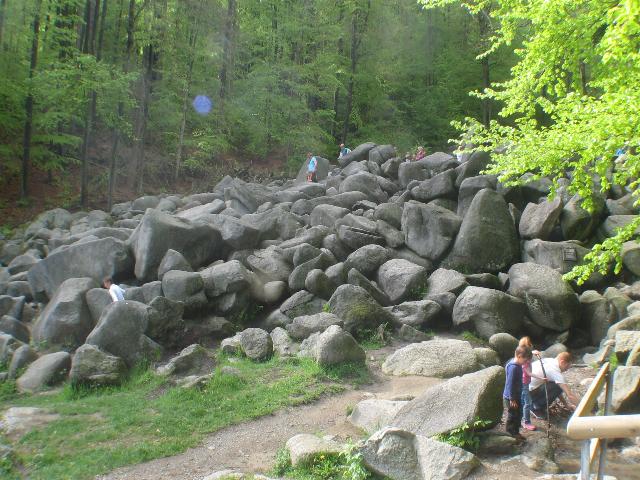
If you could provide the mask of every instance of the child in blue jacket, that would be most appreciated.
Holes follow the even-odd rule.
[[[531,349],[525,346],[517,346],[514,357],[505,365],[506,377],[506,381],[503,396],[504,405],[507,410],[506,432],[520,440],[525,438],[519,433],[522,414],[522,407],[521,400],[523,383],[522,382],[523,374],[522,365],[533,358]]]

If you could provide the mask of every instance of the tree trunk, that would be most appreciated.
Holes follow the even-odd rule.
[[[0,49],[3,45],[3,39],[4,21],[6,9],[6,7],[8,0],[0,0]]]
[[[190,51],[188,63],[187,79],[183,93],[182,116],[179,136],[179,140],[176,155],[176,165],[174,179],[174,184],[177,184],[179,176],[182,160],[182,152],[184,140],[184,135],[186,126],[186,122],[188,107],[188,102],[190,95],[192,80],[193,67],[195,62],[195,48],[197,43],[198,23],[196,19],[194,29],[189,40]]]
[[[483,9],[478,13],[479,31],[481,39],[481,44],[486,45],[489,41],[488,37],[489,37],[491,30],[489,12]],[[483,55],[481,59],[482,79],[482,87],[483,91],[490,87],[490,72],[489,55]],[[490,99],[486,98],[482,98],[482,123],[487,128],[489,127],[491,116],[491,106]],[[484,46],[482,50],[486,50]]]
[[[107,201],[108,205],[109,212],[113,205],[113,197],[117,176],[117,155],[120,139],[120,133],[117,127],[112,129],[112,148],[110,157],[109,172],[108,195]],[[129,4],[127,26],[127,38],[124,64],[123,68],[125,74],[129,72],[130,68],[130,61],[134,43],[135,11],[135,0],[130,0]],[[124,106],[122,102],[118,102],[118,119],[121,119],[124,113]]]
[[[32,131],[33,119],[33,106],[34,100],[30,85],[29,89],[25,102],[25,121],[23,143],[23,153],[21,171],[21,198],[25,199],[29,196],[28,183],[28,177],[30,161],[30,152]],[[33,79],[37,64],[39,41],[40,19],[40,13],[42,0],[36,0],[34,18],[33,17],[32,30],[33,34],[30,58],[29,80]]]
[[[81,164],[81,204],[84,209],[88,208],[88,156],[94,119],[96,114],[97,96],[96,90],[91,90],[85,118],[85,125],[83,137]],[[93,18],[90,24],[86,26],[86,36],[82,44],[88,49],[83,53],[91,55],[95,54],[94,50],[96,34],[96,23],[95,21],[98,17],[100,0],[94,0],[92,8],[94,13]],[[86,12],[86,17],[91,19],[90,12]],[[87,7],[90,7],[89,0],[87,0]]]
[[[337,86],[334,92],[333,104],[334,118],[331,127],[331,135],[335,140],[339,140],[338,137],[339,114],[340,96],[340,88],[341,87]],[[342,34],[341,34],[337,42],[337,48],[338,54],[341,58],[344,54],[344,38]],[[344,17],[344,2],[340,1],[338,5],[339,12],[337,20],[338,24],[342,24]]]
[[[342,139],[342,143],[347,143],[347,138],[350,118],[353,106],[353,97],[355,81],[355,77],[358,60],[358,50],[368,23],[368,17],[371,6],[371,0],[367,0],[366,5],[366,9],[363,13],[359,7],[353,14],[351,24],[351,47],[350,58],[351,62],[350,75],[347,91],[347,107],[343,126]]]
[[[236,0],[228,0],[228,7],[224,30],[223,47],[223,59],[220,74],[220,88],[219,95],[221,102],[221,108],[224,108],[224,101],[231,89],[232,72],[234,60],[235,46],[237,27],[237,4]]]

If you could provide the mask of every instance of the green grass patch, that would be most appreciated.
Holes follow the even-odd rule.
[[[277,453],[275,464],[273,468],[272,473],[277,476],[293,480],[364,480],[377,478],[369,471],[364,467],[361,454],[357,452],[356,447],[352,444],[348,444],[346,449],[338,454],[320,454],[311,459],[307,464],[303,465],[292,466],[290,457],[288,451],[282,449]]]
[[[473,344],[476,344],[482,346],[486,346],[488,342],[482,338],[477,336],[477,335],[470,331],[466,331],[462,332],[461,337],[465,340]]]
[[[365,350],[373,350],[382,348],[388,344],[388,340],[391,336],[391,327],[386,323],[375,329],[363,329],[356,332],[355,337],[356,339]]]
[[[2,386],[0,409],[16,406],[36,406],[61,414],[63,418],[25,436],[15,446],[18,461],[23,465],[30,479],[76,479],[91,478],[119,467],[179,453],[199,443],[205,435],[229,425],[265,415],[285,406],[309,403],[324,394],[343,390],[347,383],[358,383],[369,377],[365,367],[338,367],[324,370],[311,359],[272,360],[262,363],[255,363],[245,358],[221,358],[218,366],[231,365],[239,371],[239,375],[222,374],[218,367],[212,380],[201,390],[175,388],[149,370],[139,369],[133,373],[127,382],[118,387],[91,389],[68,385],[56,394],[26,397],[15,393],[15,389]]]

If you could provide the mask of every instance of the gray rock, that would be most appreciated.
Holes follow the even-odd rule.
[[[354,268],[352,268],[347,275],[347,283],[360,287],[367,291],[375,301],[381,305],[385,306],[390,304],[390,301],[387,295],[375,284],[366,278],[364,275]]]
[[[182,302],[185,307],[185,311],[189,314],[196,312],[204,308],[207,303],[207,298],[204,291],[204,284],[202,276],[196,272],[188,272],[172,270],[165,274],[162,281],[162,289],[166,298],[178,302]]]
[[[340,193],[353,192],[355,191],[364,193],[368,199],[377,202],[377,203],[386,202],[388,198],[387,194],[382,190],[375,175],[367,172],[359,172],[344,179],[340,185],[339,190]]]
[[[40,256],[36,256],[31,253],[25,253],[14,258],[8,265],[8,271],[11,275],[15,275],[27,271],[40,260]]]
[[[625,267],[636,276],[640,276],[640,244],[635,241],[629,241],[624,243],[623,244],[621,254],[622,260]]]
[[[4,333],[0,333],[0,362],[7,364],[11,361],[15,351],[25,344],[24,343],[10,335]]]
[[[314,343],[313,356],[317,363],[322,366],[330,366],[345,363],[365,363],[365,352],[351,335],[345,331],[338,325],[330,325],[324,332],[320,333]]]
[[[640,366],[618,366],[615,371],[613,381],[613,388],[612,409],[615,414],[632,413],[636,412],[640,406]]]
[[[337,232],[338,239],[350,249],[354,250],[369,244],[373,244],[384,245],[384,238],[378,234],[370,231],[345,225],[339,225]],[[377,226],[373,228],[377,233]]]
[[[581,294],[579,298],[580,308],[580,316],[585,327],[589,330],[591,338],[591,343],[597,346],[606,335],[608,329],[616,318],[615,312],[611,307],[607,299],[594,290],[587,290]]]
[[[310,216],[310,225],[312,226],[323,225],[329,228],[334,228],[335,222],[349,213],[349,209],[327,204],[320,204],[313,209]]]
[[[404,233],[382,220],[377,220],[376,223],[377,231],[384,239],[387,245],[393,248],[400,247],[404,245],[405,239]]]
[[[21,318],[25,303],[25,298],[21,297],[13,297],[6,295],[0,295],[0,315],[8,315],[14,318],[19,319]]]
[[[483,151],[474,151],[467,161],[457,167],[456,171],[458,175],[456,181],[456,186],[460,187],[465,179],[477,176],[486,169],[490,161],[490,153]]]
[[[93,325],[95,325],[99,319],[104,309],[113,302],[108,290],[103,288],[92,288],[86,292],[85,299],[93,320]]]
[[[351,253],[344,262],[345,267],[348,271],[352,268],[356,269],[365,276],[370,277],[378,270],[378,268],[390,258],[390,253],[385,247],[378,245],[366,245]]]
[[[193,344],[183,349],[177,356],[172,358],[164,365],[157,369],[157,373],[162,376],[180,376],[203,375],[211,373],[215,365],[215,360],[213,354],[199,344]]]
[[[149,304],[148,321],[145,333],[151,339],[166,346],[173,346],[179,342],[185,328],[185,324],[182,317],[184,312],[184,304],[181,302],[176,302],[164,297],[155,297]]]
[[[405,188],[414,180],[421,181],[427,179],[428,175],[426,166],[417,162],[404,162],[399,164],[398,171],[398,179],[402,187]]]
[[[419,185],[411,189],[412,197],[425,203],[437,198],[446,198],[455,199],[457,196],[457,191],[455,185],[455,181],[456,175],[454,170],[447,170],[419,183]]]
[[[396,428],[386,428],[375,433],[366,442],[361,450],[364,463],[370,470],[382,476],[395,480],[463,480],[480,462],[474,455],[460,448]]]
[[[106,277],[129,276],[133,266],[133,259],[126,243],[110,237],[102,239],[91,240],[58,249],[50,254],[31,268],[28,273],[28,278],[34,297],[39,301],[46,301],[46,298],[51,298],[58,287],[66,280],[73,278],[79,278],[88,277],[99,283]]]
[[[442,312],[442,306],[433,300],[419,300],[406,302],[393,306],[388,309],[396,320],[396,325],[400,324],[402,326],[406,325],[416,328],[429,328],[434,326],[437,321],[441,318]]]
[[[62,346],[74,349],[84,343],[87,336],[92,330],[94,323],[85,299],[86,292],[97,286],[96,282],[89,278],[75,278],[64,281],[57,290],[39,318],[32,331],[34,342],[38,344],[44,344],[48,347],[55,346]]]
[[[329,305],[330,311],[344,321],[345,329],[349,332],[354,332],[360,329],[374,329],[378,326],[385,323],[391,323],[393,319],[390,313],[386,312],[371,296],[370,294],[360,287],[346,284],[337,288],[329,301]]]
[[[439,268],[430,275],[427,281],[427,289],[428,295],[434,295],[445,292],[450,292],[457,296],[469,285],[465,276],[457,271],[443,268]]]
[[[285,327],[287,332],[293,339],[302,340],[317,332],[322,332],[332,325],[344,326],[344,322],[334,314],[322,312],[312,315],[307,315],[294,318],[292,322]]]
[[[325,439],[312,434],[298,434],[291,438],[286,442],[285,449],[289,451],[292,466],[295,467],[307,466],[311,464],[315,458],[322,454],[331,455],[337,455],[341,450],[341,446],[333,440]]]
[[[491,189],[483,189],[475,196],[464,218],[456,239],[450,252],[442,263],[444,267],[468,273],[495,273],[505,269],[520,258],[519,244],[514,224],[507,205],[501,195]]]
[[[526,207],[522,214],[519,225],[519,230],[521,238],[526,239],[531,239],[538,238],[544,240],[548,238],[557,222],[562,212],[562,203],[560,197],[557,197],[553,200],[544,200],[538,204],[529,203]]]
[[[132,236],[131,245],[135,258],[135,276],[144,283],[156,279],[158,268],[167,251],[171,249],[181,253],[192,267],[197,268],[221,257],[224,252],[222,245],[222,239],[218,231],[210,225],[174,217],[162,212],[154,210],[148,210],[143,217],[138,227]]]
[[[14,350],[8,370],[8,378],[16,378],[21,371],[31,363],[37,359],[38,355],[35,349],[28,345],[23,345]]]
[[[213,298],[226,293],[234,293],[249,288],[250,283],[249,272],[238,260],[232,260],[227,262],[221,263],[207,268],[199,272],[204,284],[205,293],[208,298]]]
[[[315,314],[323,311],[323,308],[326,302],[323,300],[304,290],[295,293],[281,304],[280,311],[292,320],[294,318],[298,316]]]
[[[554,453],[556,448],[550,438],[540,437],[526,443],[521,457],[523,464],[532,470],[544,473],[558,473],[561,471],[559,467],[555,462],[555,455]]]
[[[508,359],[513,358],[515,351],[519,343],[518,339],[507,333],[496,333],[489,338],[489,346],[498,353],[500,359],[504,361]]]
[[[346,155],[345,155],[338,159],[338,162],[343,168],[353,162],[358,162],[365,159],[369,158],[369,153],[372,149],[376,147],[375,143],[368,142],[359,145]]]
[[[281,357],[287,357],[294,356],[297,352],[298,349],[297,346],[290,337],[285,329],[280,327],[275,327],[270,333],[273,344],[274,353]]]
[[[494,334],[504,332],[519,335],[523,328],[523,320],[528,314],[527,305],[520,299],[497,290],[471,286],[466,288],[456,301],[452,317],[454,325],[464,328],[472,328],[483,338],[488,339]]]
[[[329,266],[331,262],[329,256],[322,252],[321,254],[312,259],[301,264],[294,268],[288,279],[288,286],[291,291],[296,291],[304,289],[306,279],[309,273],[310,272],[315,269],[323,269]]]
[[[305,289],[318,297],[328,299],[333,293],[337,287],[337,283],[327,276],[327,274],[320,269],[314,269],[309,272],[305,280],[305,284],[304,285]]]
[[[204,215],[211,214],[217,214],[221,212],[225,208],[225,204],[222,200],[218,199],[214,199],[207,203],[183,210],[176,214],[177,217],[192,221],[198,219]]]
[[[283,218],[279,218],[277,214],[271,214],[267,217],[263,215],[253,223],[249,224],[249,214],[241,219],[229,215],[221,214],[202,216],[197,222],[207,224],[220,233],[224,247],[224,251],[234,250],[249,249],[255,248],[262,239],[277,237],[280,233],[281,226],[278,220],[285,223]]]
[[[503,290],[503,285],[501,281],[498,276],[492,274],[486,273],[475,274],[465,275],[465,277],[470,286],[488,288],[496,290]]]
[[[1,317],[0,318],[0,332],[2,332],[11,335],[15,338],[25,343],[29,343],[30,339],[30,331],[28,327],[22,322],[10,316],[6,315]]]
[[[16,386],[19,392],[24,393],[34,393],[43,389],[47,386],[52,386],[62,381],[67,375],[71,366],[71,356],[66,352],[55,352],[41,357],[30,364],[24,374],[19,377],[16,382]]]
[[[86,344],[76,350],[71,363],[71,369],[69,375],[70,381],[75,384],[82,384],[94,386],[113,385],[120,384],[126,373],[126,365],[122,359],[104,352],[92,345]]]
[[[252,360],[260,361],[268,359],[273,353],[273,343],[269,333],[261,329],[255,328],[248,328],[239,333],[239,343],[243,353]]]
[[[168,249],[166,253],[161,262],[158,268],[158,279],[162,280],[166,272],[173,270],[189,272],[193,272],[192,267],[182,254],[172,249]]]
[[[397,338],[400,340],[411,343],[416,343],[426,341],[432,338],[429,334],[423,332],[411,326],[403,323],[397,332]]]
[[[494,176],[486,175],[480,175],[464,179],[460,185],[458,194],[457,215],[462,218],[466,213],[473,199],[478,192],[484,189],[489,189],[496,190],[497,181]]]
[[[426,205],[408,201],[404,206],[402,217],[402,230],[405,235],[405,244],[418,254],[431,260],[439,260],[449,248],[460,228],[462,220],[452,212],[442,207],[430,204]]]
[[[403,206],[397,203],[383,203],[375,207],[374,214],[374,220],[381,220],[386,222],[392,226],[397,229],[401,229],[401,220],[403,213]]]
[[[398,376],[415,375],[444,378],[448,378],[476,371],[480,368],[470,343],[464,341],[448,339],[446,340],[431,340],[416,344],[412,344],[397,350],[386,359],[382,366],[382,370],[385,374]]]
[[[423,287],[426,283],[426,269],[420,266],[403,259],[391,259],[383,264],[379,269],[377,275],[377,283],[389,298],[392,303],[396,304],[412,296],[416,297],[416,291]]]
[[[576,194],[564,205],[560,219],[560,223],[564,240],[587,240],[599,222],[604,206],[604,202],[600,197],[596,197],[595,208],[593,213],[589,212],[581,206],[582,200],[580,196]]]
[[[485,368],[496,365],[501,365],[501,360],[498,354],[494,349],[481,347],[473,349],[477,361],[479,365],[483,368]]]
[[[247,263],[249,268],[254,271],[260,280],[265,283],[272,281],[283,281],[287,282],[292,270],[291,264],[287,262],[282,253],[281,249],[274,247],[270,247],[262,250],[257,250],[251,255],[247,257]]]
[[[505,380],[504,368],[498,366],[494,366],[479,371],[454,378],[430,388],[403,407],[393,419],[390,425],[412,432],[417,435],[423,435],[429,437],[455,429],[466,422],[471,423],[478,418],[489,421],[495,425],[500,421],[503,411],[502,396]]]
[[[150,307],[135,301],[122,301],[111,304],[104,312],[97,325],[86,339],[86,343],[94,346],[103,351],[123,359],[129,369],[141,360],[148,359],[153,360],[153,354],[158,352],[148,352],[149,339],[143,334],[147,327]]]
[[[391,420],[397,413],[407,402],[405,401],[397,401],[378,399],[367,399],[357,403],[348,417],[349,422],[369,434],[371,434],[388,425]]]
[[[529,317],[538,325],[556,331],[564,331],[568,329],[576,322],[579,311],[579,303],[576,295],[569,284],[562,277],[558,272],[548,267],[531,263],[521,263],[512,266],[509,272],[510,283],[508,293],[524,300],[529,311]]]

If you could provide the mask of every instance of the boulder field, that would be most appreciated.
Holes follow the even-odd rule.
[[[304,181],[305,164],[296,179],[257,184],[226,176],[204,194],[146,196],[113,206],[111,211],[70,212],[60,208],[45,212],[10,238],[0,238],[0,362],[7,366],[0,379],[16,378],[19,391],[35,392],[64,381],[97,385],[116,385],[138,361],[156,362],[165,353],[181,352],[158,370],[161,375],[188,377],[187,386],[203,382],[215,363],[211,345],[261,361],[272,356],[309,356],[322,365],[365,361],[365,353],[357,339],[389,329],[410,344],[388,357],[382,368],[387,374],[435,376],[451,380],[409,403],[380,406],[387,427],[372,436],[363,450],[366,462],[379,474],[431,479],[423,471],[444,468],[415,461],[410,472],[400,473],[403,465],[382,465],[378,453],[394,444],[412,458],[423,458],[426,451],[457,459],[461,473],[473,467],[476,460],[430,439],[480,415],[495,424],[502,408],[481,399],[498,394],[505,375],[499,364],[512,352],[514,336],[530,335],[541,348],[570,349],[586,353],[585,361],[602,362],[613,352],[626,366],[616,373],[615,407],[624,412],[636,407],[640,377],[640,281],[640,244],[627,241],[622,252],[623,271],[616,276],[595,274],[583,287],[566,281],[561,276],[582,260],[591,244],[608,237],[639,214],[628,190],[616,186],[596,198],[594,211],[583,210],[579,196],[569,194],[561,181],[553,199],[548,198],[551,183],[544,178],[505,188],[495,176],[482,174],[492,158],[485,152],[474,152],[461,163],[442,151],[415,162],[402,161],[393,146],[365,143],[340,159],[338,168],[321,158],[317,184]],[[435,331],[469,331],[488,342],[489,348],[475,348],[465,340],[429,339]],[[100,284],[109,276],[125,290],[125,301],[113,303]],[[442,416],[435,404],[456,402],[462,392],[473,401]]]

